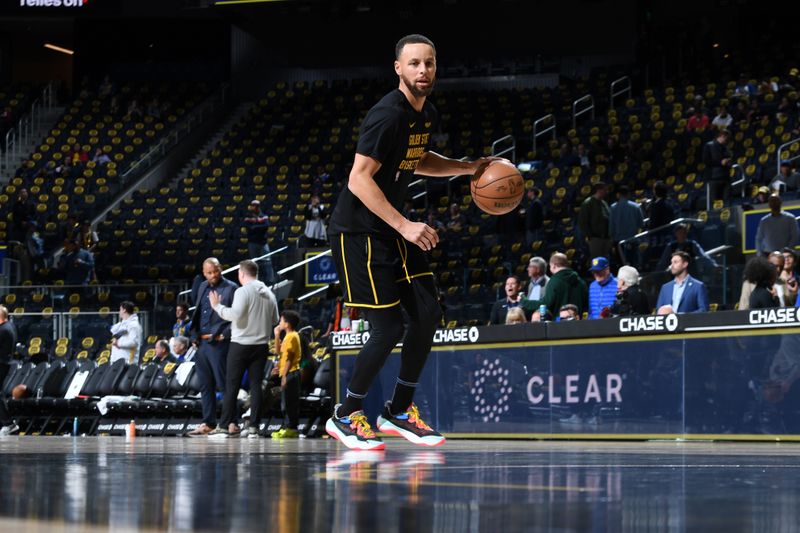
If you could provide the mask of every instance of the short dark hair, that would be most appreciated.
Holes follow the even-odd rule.
[[[184,309],[184,311],[188,312],[189,308],[189,304],[188,303],[184,301],[181,301],[177,303],[176,306],[177,307]]]
[[[607,188],[607,184],[606,183],[602,181],[597,181],[599,182],[594,183],[592,187],[592,194],[596,193],[597,191],[602,190]]]
[[[666,183],[660,180],[656,181],[653,187],[654,195],[659,198],[663,198],[666,197],[668,190]]]
[[[156,342],[156,346],[160,346],[165,349],[169,351],[169,344],[167,340],[163,339],[160,339]]]
[[[240,270],[241,270],[250,277],[257,278],[258,274],[258,266],[256,262],[252,260],[248,259],[240,262],[239,265]]]
[[[628,186],[626,185],[620,185],[617,189],[617,193],[620,195],[624,196],[628,196],[630,194],[630,190]]]
[[[293,330],[297,330],[300,322],[300,318],[299,314],[295,311],[291,310],[285,310],[281,312],[281,316],[290,326]]]
[[[720,137],[725,136],[723,137],[729,138],[731,137],[731,133],[730,130],[726,129],[722,129],[718,132],[717,136]]]
[[[124,301],[120,303],[120,308],[124,309],[127,313],[131,315],[135,313],[135,307],[132,301]]]
[[[691,263],[691,256],[687,253],[683,251],[676,251],[671,254],[671,257],[679,256],[682,260],[682,261],[687,263],[687,264]]]
[[[397,43],[395,49],[395,59],[399,60],[400,56],[405,45],[410,44],[426,44],[432,47],[435,56],[436,54],[436,49],[434,43],[428,38],[420,34],[412,34],[402,37]]]
[[[578,308],[575,304],[568,303],[560,307],[559,312],[564,311],[571,311],[575,313],[575,315],[579,317],[580,315]]]

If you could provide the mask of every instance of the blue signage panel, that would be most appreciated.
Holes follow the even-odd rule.
[[[325,256],[310,262],[305,265],[305,275],[306,273],[305,283],[307,287],[316,287],[334,283],[338,280],[334,261],[329,254]],[[304,255],[306,259],[319,255],[320,252],[308,252]]]
[[[452,437],[603,438],[724,438],[736,435],[759,439],[779,437],[785,440],[800,440],[800,326],[793,318],[782,328],[761,328],[762,324],[750,323],[749,329],[687,332],[623,337],[544,341],[481,342],[450,345],[436,344],[430,354],[415,399],[425,420]],[[366,398],[365,409],[372,420],[392,395],[400,366],[400,348],[394,350]],[[347,348],[337,351],[338,386],[339,396],[349,380],[358,350]]]

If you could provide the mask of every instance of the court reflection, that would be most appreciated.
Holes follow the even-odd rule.
[[[26,437],[0,442],[0,480],[0,524],[8,526],[8,519],[37,524],[37,531],[75,526],[155,530],[256,531],[453,531],[476,530],[505,531],[542,528],[621,531],[668,530],[702,524],[707,528],[737,528],[746,523],[751,530],[790,530],[800,522],[800,511],[796,505],[798,468],[787,449],[785,453],[737,452],[737,446],[675,446],[560,443],[452,442],[441,452],[394,445],[388,452],[350,452],[323,441],[292,444],[235,442],[219,443],[169,439],[148,439],[126,444],[116,439],[39,439]],[[765,445],[760,450],[775,452]]]

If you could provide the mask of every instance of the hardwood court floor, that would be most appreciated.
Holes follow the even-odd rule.
[[[268,531],[283,532],[368,531],[372,532],[509,531],[800,531],[800,446],[792,444],[737,444],[645,442],[450,441],[438,449],[422,449],[397,439],[388,439],[386,452],[350,452],[329,439],[284,441],[233,439],[215,442],[206,439],[86,437],[74,438],[25,436],[0,438],[0,531]]]

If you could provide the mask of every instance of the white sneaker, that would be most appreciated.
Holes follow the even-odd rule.
[[[13,422],[9,425],[5,426],[0,429],[0,437],[6,436],[10,436],[18,433],[20,428]]]

